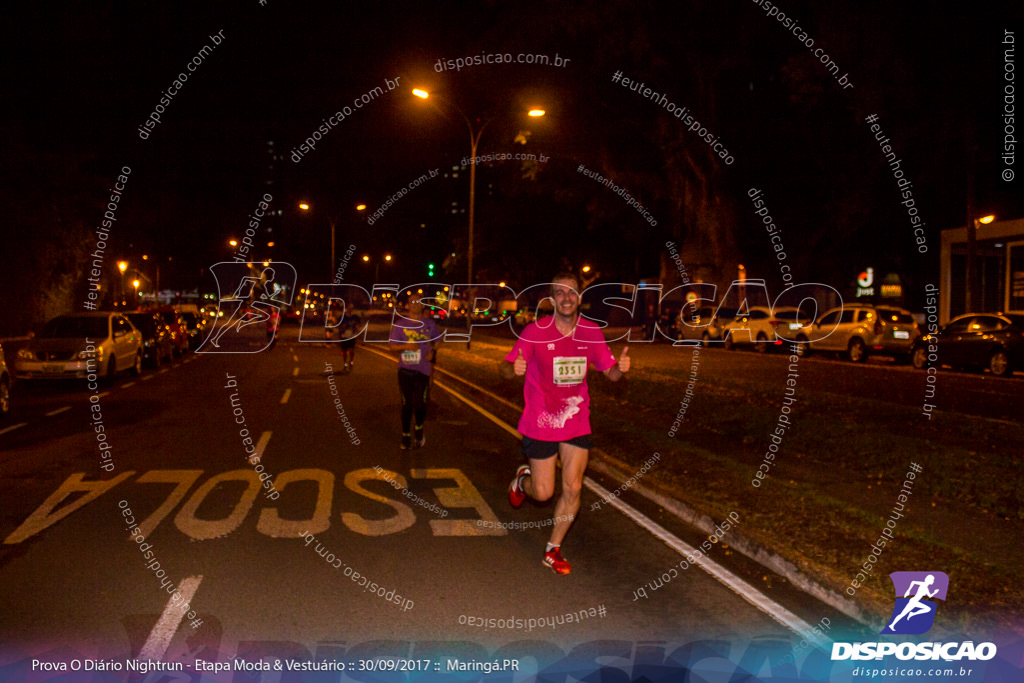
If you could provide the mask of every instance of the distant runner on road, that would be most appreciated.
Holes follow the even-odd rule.
[[[556,474],[556,454],[562,463],[562,493],[555,506],[553,528],[541,562],[559,574],[570,574],[571,566],[561,555],[560,547],[580,507],[580,497],[589,451],[592,446],[589,416],[589,397],[586,379],[588,368],[591,364],[611,381],[618,381],[629,368],[628,346],[624,348],[617,363],[597,325],[579,317],[579,280],[572,273],[560,273],[552,279],[553,314],[528,325],[501,366],[501,375],[507,379],[525,375],[524,392],[525,408],[517,429],[523,435],[522,452],[530,463],[519,466],[509,489],[509,501],[517,509],[528,496],[538,501],[546,501],[554,495]]]
[[[401,418],[402,424],[401,448],[423,447],[425,443],[423,428],[426,412],[426,398],[432,366],[430,361],[434,343],[441,335],[433,320],[424,316],[424,309],[420,295],[414,293],[409,297],[407,318],[396,315],[390,335],[390,350],[398,352],[399,362],[398,379],[402,400]],[[410,434],[410,423],[415,416],[415,430]]]

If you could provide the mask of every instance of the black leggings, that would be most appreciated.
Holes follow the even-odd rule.
[[[415,414],[416,425],[422,427],[425,419],[426,409],[426,395],[429,377],[417,371],[404,368],[400,368],[398,374],[398,380],[402,401],[401,417],[403,434],[410,434],[410,422]]]

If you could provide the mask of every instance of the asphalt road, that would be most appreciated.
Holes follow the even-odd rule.
[[[6,654],[55,657],[71,652],[102,659],[144,655],[167,661],[256,659],[268,655],[300,658],[439,656],[488,657],[490,653],[555,661],[559,653],[612,641],[655,644],[705,640],[798,642],[800,627],[831,617],[834,625],[854,629],[830,608],[794,590],[757,588],[765,572],[717,546],[710,554],[717,577],[695,566],[668,574],[704,538],[655,506],[628,495],[629,510],[606,505],[588,513],[598,487],[619,485],[590,472],[596,486],[585,491],[581,516],[563,547],[574,573],[559,577],[540,564],[547,528],[503,529],[499,523],[543,523],[551,517],[551,506],[509,507],[505,489],[519,458],[517,440],[510,430],[448,392],[443,379],[433,387],[424,449],[399,450],[397,365],[386,357],[360,347],[354,372],[341,375],[337,348],[297,342],[295,328],[285,328],[275,349],[258,354],[192,354],[163,370],[120,379],[95,399],[79,386],[18,387],[16,406],[0,439],[4,506],[0,507],[0,639]],[[805,364],[802,382],[834,382],[839,393],[919,401],[923,373],[879,362],[857,367],[818,357]],[[981,411],[999,419],[1020,415],[1020,380],[942,373],[952,410]],[[718,350],[707,355],[705,372],[785,372],[782,360]],[[633,359],[671,362],[673,348],[633,346]],[[142,525],[146,547],[129,538],[128,515]],[[196,614],[190,617],[167,592],[172,583]],[[111,456],[105,459],[94,426],[98,412]],[[272,475],[272,488],[261,485],[259,469]],[[249,462],[247,450],[260,454],[259,468]]]

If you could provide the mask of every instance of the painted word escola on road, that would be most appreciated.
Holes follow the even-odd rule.
[[[176,483],[164,502],[137,525],[140,535],[148,536],[179,507],[173,519],[174,527],[193,540],[222,539],[240,528],[256,503],[261,486],[259,475],[251,469],[239,469],[216,474],[205,481],[185,499],[202,474],[203,470],[153,470],[138,477],[132,484]],[[281,505],[293,505],[295,496],[308,496],[310,489],[303,486],[288,489],[295,482],[314,482],[316,494],[311,514],[305,519],[284,518],[275,504],[263,500],[256,521],[256,531],[271,538],[294,539],[301,535],[322,533],[331,527],[335,477],[333,473],[325,470],[309,468],[284,471],[275,480]],[[454,486],[431,487],[442,509],[475,510],[476,516],[463,519],[428,519],[433,536],[507,536],[496,514],[467,476],[457,468],[428,468],[409,471],[413,479],[454,481]],[[365,487],[366,482],[380,482],[374,489],[392,491],[392,480],[402,488],[408,488],[408,481],[403,475],[385,470],[379,474],[369,467],[348,472],[343,477],[344,487],[358,496],[391,508],[393,515],[381,519],[378,513],[371,518],[347,511],[340,514],[341,523],[350,531],[367,536],[383,536],[405,531],[417,522],[415,507],[398,499],[387,497]],[[31,538],[115,488],[137,473],[128,470],[109,480],[86,481],[84,473],[74,473],[18,527],[4,539],[4,544],[17,544]],[[245,485],[226,515],[218,519],[199,517],[197,513],[209,495],[221,485],[230,482],[240,482]],[[148,495],[152,490],[145,486],[141,489]],[[131,495],[137,497],[141,491],[135,490]]]

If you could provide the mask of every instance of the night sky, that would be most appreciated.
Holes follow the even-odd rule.
[[[163,261],[162,286],[211,290],[207,267],[232,255],[226,240],[239,237],[264,192],[281,218],[260,223],[263,243],[272,227],[276,246],[257,254],[294,262],[302,282],[324,282],[329,276],[329,216],[337,217],[338,259],[352,243],[360,254],[394,253],[392,282],[425,280],[425,263],[458,252],[442,281],[463,281],[466,214],[468,171],[447,177],[469,152],[469,134],[459,109],[478,126],[488,120],[479,153],[532,152],[551,157],[531,174],[516,161],[481,166],[477,190],[478,279],[508,279],[523,288],[554,266],[594,263],[604,277],[629,282],[657,276],[667,239],[681,244],[687,259],[727,285],[738,261],[777,288],[777,265],[746,192],[761,188],[799,279],[843,286],[866,265],[901,273],[912,287],[937,271],[940,230],[963,225],[971,174],[979,215],[994,213],[1002,220],[1024,217],[1020,180],[1000,180],[1004,29],[1021,34],[1020,3],[986,3],[982,14],[925,3],[787,3],[783,9],[830,55],[853,88],[843,88],[786,26],[753,1],[654,3],[293,3],[253,0],[229,3],[22,3],[5,18],[4,106],[0,112],[7,246],[19,258],[11,274],[21,284],[73,272],[82,253],[71,251],[56,265],[49,261],[59,240],[89,244],[119,168],[133,170],[118,209],[108,261],[147,254]],[[919,255],[894,179],[864,118],[873,113],[893,144],[926,224],[929,252]],[[611,81],[617,71],[688,107],[735,158],[728,166],[661,106]],[[437,72],[437,61],[490,53],[559,55],[566,65],[491,64]],[[296,164],[291,153],[328,118],[387,80],[400,84],[340,121]],[[219,31],[224,36],[173,96],[146,140],[138,132],[178,75]],[[442,173],[400,199],[372,226],[352,208],[359,201],[374,211],[411,180],[436,168]],[[651,212],[655,226],[596,181],[576,171],[580,165],[614,179]],[[411,87],[424,87],[444,97],[424,102],[411,96]],[[535,105],[547,110],[545,118],[527,121],[522,112]],[[369,282],[370,274],[351,265],[350,280]],[[267,142],[281,157],[271,172]],[[315,206],[309,215],[296,210],[300,200]],[[513,142],[519,131],[530,131],[526,145]]]

